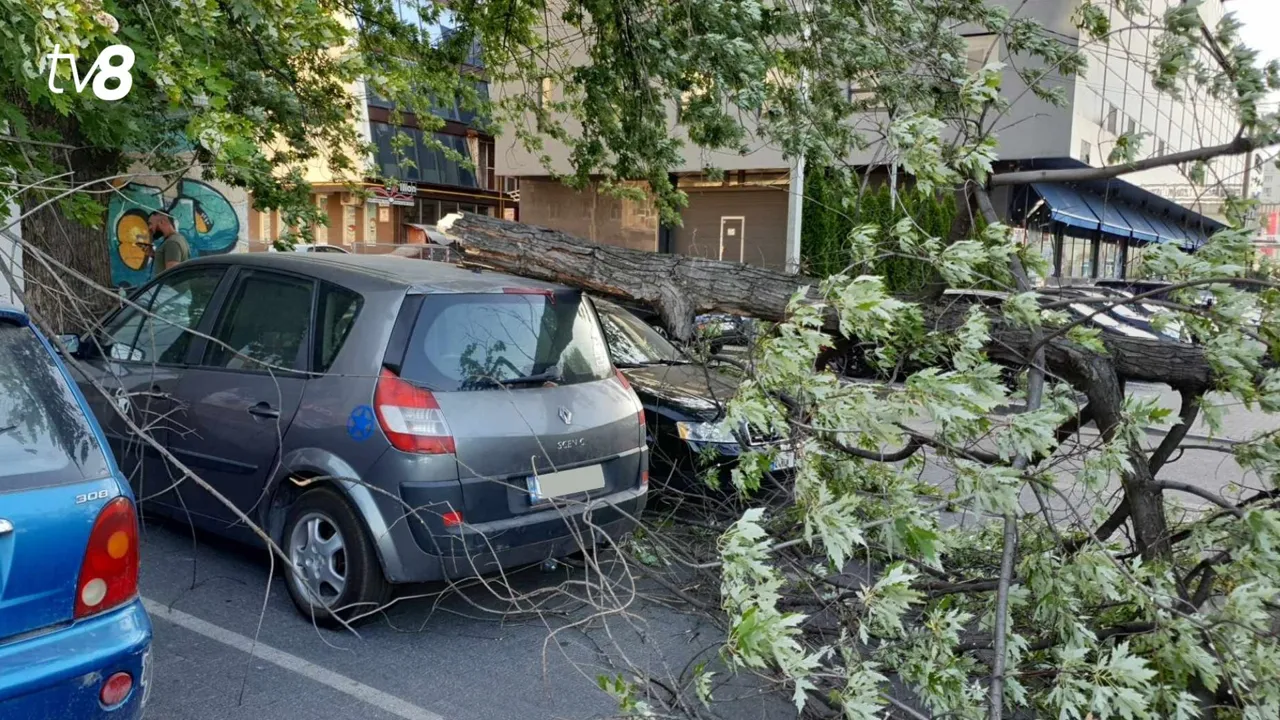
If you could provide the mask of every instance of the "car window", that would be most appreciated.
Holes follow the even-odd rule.
[[[541,374],[556,375],[557,384],[574,384],[607,378],[611,370],[607,350],[589,303],[577,290],[554,294],[533,293],[433,295],[425,299],[406,353],[403,376],[439,391],[488,389],[498,382]]]
[[[75,483],[107,476],[110,472],[106,459],[89,422],[53,358],[31,329],[0,320],[0,493],[45,486]]]
[[[356,293],[322,282],[317,319],[319,327],[315,371],[324,373],[328,371],[355,323],[356,318],[362,306],[362,297]]]
[[[620,365],[661,363],[666,362],[681,362],[683,358],[678,350],[649,325],[630,313],[615,306],[599,303],[597,307],[610,354],[614,363]]]
[[[118,347],[127,354],[133,347],[147,314],[145,311],[129,306],[117,313],[105,327],[102,336],[105,341],[104,345],[111,347]],[[148,308],[155,297],[158,286],[154,286],[132,299],[134,303],[142,308]]]
[[[224,268],[209,268],[166,277],[134,301],[146,311],[126,307],[108,327],[106,334],[111,344],[108,351],[113,360],[178,364],[185,362],[188,349],[195,335],[188,331],[197,328],[225,272]]]
[[[202,365],[232,369],[268,370],[273,369],[305,369],[304,352],[310,320],[313,282],[289,276],[260,272],[252,272],[239,278],[212,334],[217,342],[209,341]]]

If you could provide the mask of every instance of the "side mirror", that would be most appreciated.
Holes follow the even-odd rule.
[[[80,339],[78,335],[70,334],[58,336],[59,341],[67,353],[72,356],[78,356],[80,351]]]

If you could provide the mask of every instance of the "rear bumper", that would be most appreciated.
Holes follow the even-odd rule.
[[[151,644],[152,626],[139,598],[126,606],[42,635],[0,646],[0,718],[73,718],[77,720],[134,720],[142,717],[149,676],[146,659]],[[107,709],[99,703],[99,693],[106,678],[119,671],[129,672],[134,679],[134,688],[123,704]]]
[[[647,501],[647,488],[636,488],[584,502],[566,503],[545,510],[487,523],[469,523],[441,532],[428,532],[422,523],[400,522],[397,528],[416,525],[414,532],[405,531],[397,546],[404,576],[389,578],[395,582],[423,582],[479,576],[505,569],[563,557],[617,540],[632,530]]]

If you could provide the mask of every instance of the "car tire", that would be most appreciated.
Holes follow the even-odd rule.
[[[305,492],[289,509],[284,526],[282,548],[291,562],[286,579],[290,596],[302,615],[322,625],[334,626],[353,617],[362,616],[384,604],[390,595],[390,586],[385,578],[372,540],[364,524],[347,500],[334,489],[323,487]]]

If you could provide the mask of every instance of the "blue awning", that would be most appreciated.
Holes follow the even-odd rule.
[[[1123,217],[1127,220],[1132,231],[1132,237],[1137,240],[1147,242],[1156,242],[1160,240],[1158,232],[1149,222],[1146,215],[1140,210],[1132,207],[1118,206],[1117,209]]]
[[[1197,249],[1208,242],[1209,236],[1203,228],[1198,226],[1191,226],[1188,230],[1188,235],[1193,239],[1189,249]]]
[[[1101,229],[1105,232],[1121,236],[1126,238],[1131,236],[1131,226],[1124,215],[1118,212],[1116,203],[1109,202],[1100,197],[1091,195],[1087,193],[1083,193],[1079,196],[1086,202],[1095,215],[1101,222]]]
[[[1048,205],[1052,219],[1074,227],[1095,230],[1100,227],[1100,220],[1079,193],[1067,186],[1043,183],[1034,183],[1032,187]]]
[[[1156,231],[1162,243],[1176,242],[1180,244],[1184,242],[1186,238],[1185,234],[1173,223],[1163,218],[1148,214],[1146,218]]]

